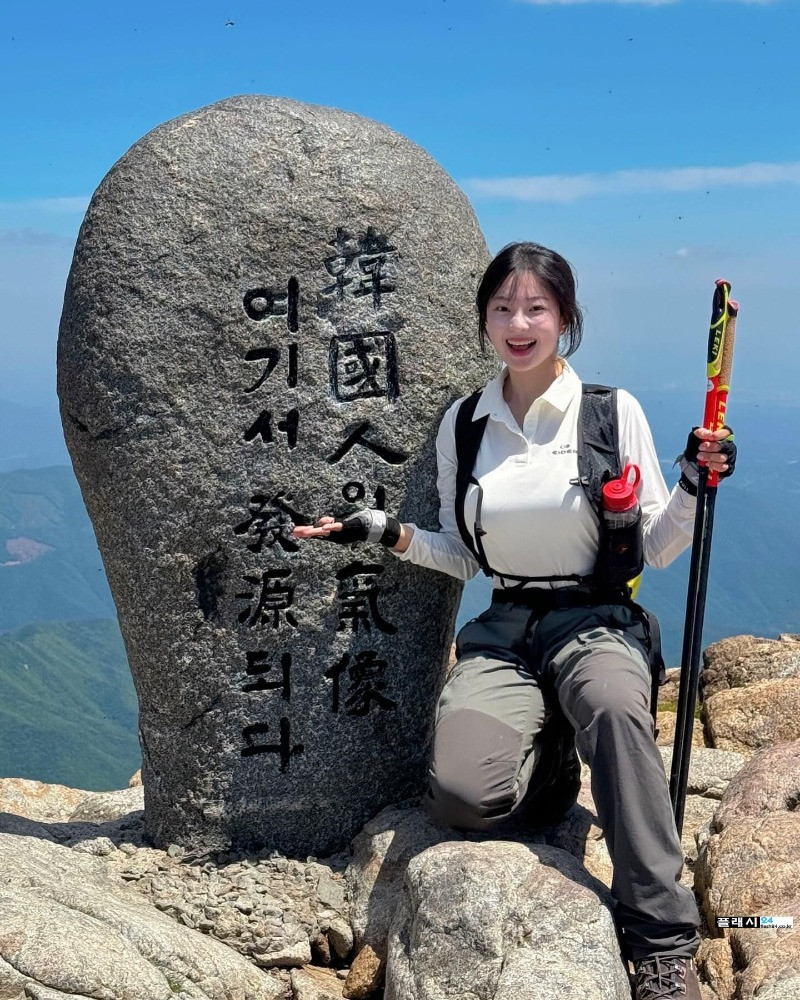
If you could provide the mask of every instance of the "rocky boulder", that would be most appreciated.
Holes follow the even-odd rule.
[[[771,680],[800,676],[800,635],[781,635],[777,640],[760,638],[749,635],[743,635],[723,639],[708,646],[703,655],[703,668],[700,679],[700,691],[704,699],[720,691],[746,686],[762,680]]]
[[[37,838],[0,833],[0,868],[3,872],[3,885],[0,891],[0,996],[60,1000],[103,997],[113,1000],[170,1000],[177,992],[191,1000],[279,1000],[284,987],[221,943],[182,926],[157,911],[110,874],[101,860]]]
[[[0,813],[8,813],[46,824],[102,823],[116,821],[129,814],[142,811],[144,804],[144,795],[141,785],[124,789],[102,792],[75,789],[56,784],[49,784],[30,779],[0,778]]]
[[[716,917],[745,916],[793,916],[796,921],[800,907],[800,740],[761,751],[749,760],[730,783],[702,842],[695,883],[709,927],[714,929]],[[700,959],[707,965],[710,979],[714,973],[721,997],[735,996],[737,1000],[759,999],[784,1000],[800,995],[800,927],[782,930],[734,928],[723,932],[731,949],[731,962],[727,966],[724,945],[704,946]]]
[[[748,756],[763,748],[800,738],[800,676],[785,679],[761,681],[728,690],[721,690],[707,698],[704,707],[704,718],[709,741],[714,748],[742,753]]]
[[[656,742],[659,747],[671,748],[674,744],[677,714],[671,711],[659,710],[657,718],[657,735]],[[705,738],[703,724],[699,719],[695,719],[693,723],[692,738],[692,748],[705,748]]]
[[[468,995],[484,1000],[549,1000],[554,996],[580,996],[586,1000],[630,1000],[630,985],[620,955],[607,892],[569,855],[554,848],[489,840],[485,843],[451,842],[437,844],[412,859],[407,869],[403,893],[389,935],[385,1000],[429,1000]]]
[[[388,933],[402,889],[406,871],[411,859],[433,845],[445,840],[463,841],[464,835],[456,831],[446,831],[437,826],[422,809],[400,805],[385,808],[362,829],[352,843],[352,856],[345,874],[351,908],[351,917],[357,950],[368,944],[380,957],[385,958]]]

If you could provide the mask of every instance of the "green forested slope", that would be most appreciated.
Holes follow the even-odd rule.
[[[117,622],[109,619],[96,621],[34,623],[0,636],[0,775],[29,778],[95,790],[125,787],[132,773],[140,766],[140,753],[136,735],[137,703]]]
[[[0,474],[0,633],[33,621],[109,618],[116,614],[91,525],[72,469],[66,466],[52,466],[33,470],[24,469]],[[17,549],[27,547],[40,554],[28,561],[19,561]]]

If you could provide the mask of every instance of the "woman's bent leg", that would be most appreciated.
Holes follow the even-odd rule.
[[[523,799],[538,759],[537,737],[549,713],[537,682],[522,664],[498,658],[496,650],[482,654],[474,650],[458,661],[446,683],[439,700],[428,788],[425,803],[427,810],[440,825],[478,830],[485,829],[509,815]]]

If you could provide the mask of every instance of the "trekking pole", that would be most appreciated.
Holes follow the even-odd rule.
[[[670,794],[678,836],[682,831],[696,701],[698,692],[703,628],[715,505],[719,476],[705,465],[700,465],[682,653],[679,692],[670,782]],[[706,429],[717,430],[724,426],[730,380],[738,303],[730,299],[730,283],[721,279],[716,282],[709,335],[707,370],[708,380],[703,425]]]

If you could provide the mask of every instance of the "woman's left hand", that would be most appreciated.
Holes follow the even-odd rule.
[[[726,426],[717,431],[712,431],[702,427],[698,427],[693,430],[692,434],[699,442],[696,459],[699,463],[707,466],[709,470],[717,473],[721,479],[733,474],[736,457],[736,447],[731,429]],[[691,459],[687,445],[687,458]]]
[[[712,472],[716,472],[721,479],[729,477],[734,471],[737,454],[737,450],[731,429],[726,426],[716,431],[712,431],[702,427],[696,427],[690,432],[684,453],[677,458],[682,472],[679,484],[684,491],[693,495],[697,493],[699,465],[705,466]]]

